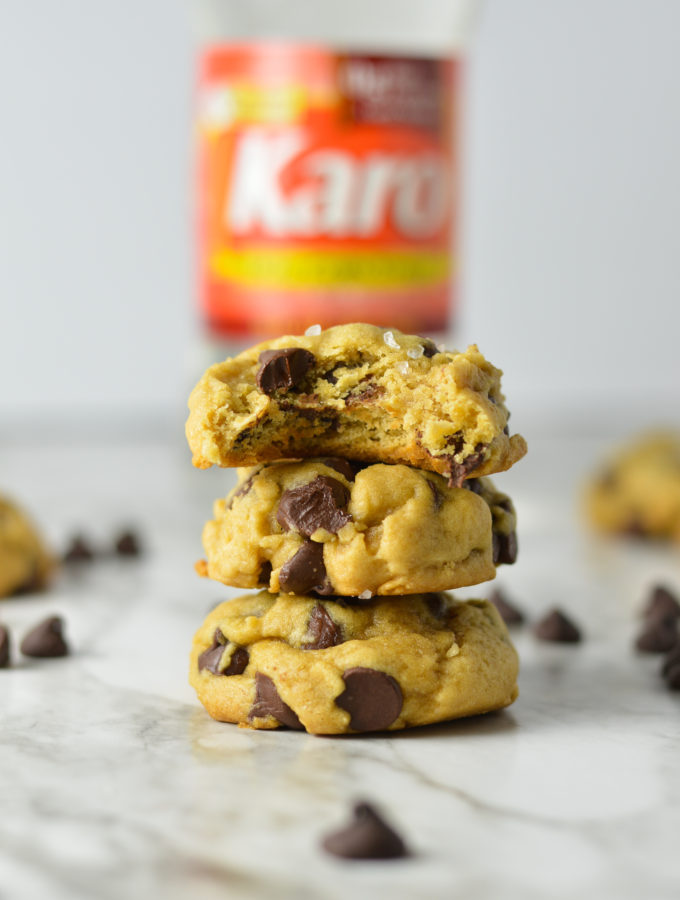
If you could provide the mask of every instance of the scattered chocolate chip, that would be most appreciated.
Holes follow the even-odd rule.
[[[552,642],[569,643],[576,643],[581,641],[582,637],[579,628],[563,613],[559,610],[555,609],[538,622],[534,628],[534,635],[541,640]]]
[[[525,622],[525,616],[517,607],[508,600],[506,595],[500,588],[496,588],[491,594],[489,598],[496,608],[504,622],[508,625],[517,625]]]
[[[322,528],[331,533],[337,533],[351,518],[345,510],[350,498],[350,491],[337,479],[321,475],[306,484],[285,491],[280,500],[276,516],[277,521],[285,531],[294,530],[306,537],[311,537],[317,529]]]
[[[423,350],[425,358],[431,358],[439,352],[439,351],[436,345],[432,340],[428,339],[423,339]]]
[[[311,352],[302,348],[284,348],[286,349],[262,351],[259,356],[260,367],[256,374],[256,383],[260,390],[269,396],[278,391],[285,392],[301,383],[308,370],[314,365],[315,357]]]
[[[258,576],[258,585],[266,588],[269,586],[272,569],[272,565],[269,560],[265,560],[262,564]]]
[[[346,686],[344,692],[336,698],[336,704],[350,713],[350,727],[355,731],[362,732],[386,729],[396,720],[402,709],[403,697],[399,684],[394,678],[379,670],[363,667],[354,667],[344,671],[343,678]]]
[[[316,604],[312,610],[308,626],[308,633],[311,640],[301,645],[303,650],[316,650],[325,649],[343,642],[341,629],[334,621],[326,609],[322,604]]]
[[[663,653],[672,649],[679,639],[678,620],[673,615],[664,617],[658,615],[654,618],[647,619],[643,628],[635,642],[636,649],[642,652],[651,653]]]
[[[91,561],[94,556],[93,550],[85,537],[81,535],[77,535],[72,538],[67,549],[62,558],[64,563],[68,564],[86,562]]]
[[[517,558],[518,548],[517,536],[515,532],[505,535],[493,531],[492,541],[493,565],[508,564],[514,564]]]
[[[680,618],[680,604],[673,593],[667,587],[658,585],[653,588],[643,613],[645,619],[670,618],[676,619]]]
[[[69,649],[63,636],[63,621],[60,617],[54,616],[46,619],[33,628],[24,638],[20,645],[20,649],[23,654],[30,657],[61,657],[69,654]]]
[[[298,551],[281,568],[279,574],[279,583],[281,591],[297,594],[305,594],[314,589],[322,593],[328,581],[323,558],[323,544],[312,541],[305,541]]]
[[[4,626],[0,625],[0,668],[6,668],[10,667],[11,649],[10,637],[8,629]]]
[[[427,483],[433,495],[434,507],[436,513],[440,510],[443,503],[443,495],[435,483],[430,479],[426,478]]]
[[[132,530],[128,530],[121,533],[115,540],[115,548],[116,552],[119,556],[130,557],[135,557],[141,555],[141,548],[138,536]]]
[[[409,853],[402,838],[390,827],[371,805],[362,801],[354,806],[354,820],[347,826],[338,831],[328,835],[322,841],[322,846],[330,854],[347,859],[390,859],[407,857]]]
[[[272,679],[258,671],[255,675],[255,682],[256,694],[254,703],[249,713],[249,718],[265,717],[271,715],[282,724],[294,729],[305,730],[295,713],[280,697]]]
[[[335,470],[344,476],[350,482],[354,481],[356,472],[354,466],[348,460],[337,457],[327,457],[320,460],[324,465]]]

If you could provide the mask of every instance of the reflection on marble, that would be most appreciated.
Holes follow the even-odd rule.
[[[344,898],[348,896],[506,898],[670,898],[680,894],[680,860],[675,846],[680,828],[680,697],[661,688],[657,659],[640,658],[630,651],[636,613],[648,585],[660,577],[680,587],[680,558],[669,550],[594,542],[581,531],[573,504],[575,484],[566,479],[556,487],[540,463],[548,444],[500,482],[515,496],[521,519],[521,556],[515,569],[504,571],[498,580],[534,618],[554,603],[566,606],[582,625],[588,639],[578,647],[538,646],[526,628],[515,633],[522,664],[519,701],[507,712],[385,736],[320,738],[294,732],[253,732],[210,721],[185,682],[190,637],[209,607],[230,592],[195,577],[191,566],[200,553],[200,527],[211,505],[199,480],[207,474],[214,494],[228,483],[223,473],[184,473],[189,461],[176,448],[120,446],[46,451],[19,445],[2,449],[2,473],[6,483],[61,545],[78,525],[104,536],[126,521],[143,527],[151,552],[141,560],[109,560],[60,577],[51,593],[1,602],[0,619],[13,633],[16,667],[0,673],[1,748],[0,753],[0,896],[1,900],[93,898]],[[345,820],[350,802],[360,796],[378,803],[412,846],[412,859],[387,863],[343,863],[321,854],[318,838]],[[75,654],[63,660],[18,660],[17,640],[33,622],[54,611],[64,615]],[[462,594],[487,594],[485,586]]]

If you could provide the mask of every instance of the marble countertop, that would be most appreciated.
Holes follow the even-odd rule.
[[[325,739],[291,731],[252,732],[210,720],[186,683],[190,637],[212,605],[234,592],[196,577],[192,564],[201,555],[200,532],[213,498],[230,487],[231,473],[193,471],[185,447],[156,440],[68,442],[6,441],[0,446],[1,490],[20,498],[58,549],[79,529],[104,546],[121,526],[134,525],[148,548],[140,560],[105,559],[59,576],[49,593],[0,602],[0,620],[13,632],[15,666],[0,673],[0,900],[88,898],[266,898],[425,897],[508,898],[677,898],[680,893],[680,695],[665,691],[658,676],[659,659],[637,656],[631,648],[638,612],[652,583],[663,582],[680,589],[680,552],[595,540],[582,528],[576,503],[579,482],[602,448],[593,441],[559,442],[530,436],[531,454],[497,482],[515,498],[520,520],[520,557],[515,567],[502,569],[496,582],[534,619],[556,604],[571,612],[587,636],[580,646],[539,645],[528,628],[513,632],[522,662],[519,700],[506,712],[388,735]],[[353,800],[374,801],[408,841],[413,857],[388,863],[348,863],[323,855],[318,839],[346,821]],[[19,637],[36,621],[52,613],[64,616],[73,654],[64,660],[19,660]],[[488,597],[490,584],[459,594]]]

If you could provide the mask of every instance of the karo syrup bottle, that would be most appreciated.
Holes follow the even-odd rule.
[[[359,320],[443,339],[451,332],[456,307],[457,205],[459,182],[458,120],[462,58],[475,0],[422,0],[417,4],[391,0],[285,0],[195,0],[194,7],[201,40],[197,105],[197,145],[198,293],[201,324],[215,359],[268,337]]]

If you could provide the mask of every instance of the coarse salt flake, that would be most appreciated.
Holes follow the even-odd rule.
[[[388,330],[389,331],[385,331],[383,337],[385,344],[394,349],[400,349],[400,345],[396,340],[394,336],[393,332]]]
[[[407,350],[407,354],[410,358],[415,360],[423,356],[424,352],[424,347],[421,343],[417,346]]]
[[[358,595],[358,599],[367,600],[372,598],[372,593],[368,588]]]
[[[320,334],[322,329],[320,324],[314,324],[307,328],[305,332],[305,336],[315,336]]]
[[[410,371],[410,367],[408,362],[404,361],[405,362],[398,363],[396,367],[400,374],[405,375]]]

